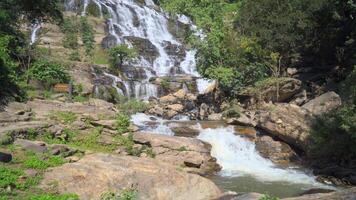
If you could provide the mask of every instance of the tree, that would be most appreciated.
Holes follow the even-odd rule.
[[[118,67],[122,67],[124,62],[129,60],[135,58],[137,54],[135,50],[131,48],[130,48],[125,44],[121,44],[114,47],[112,47],[109,51],[109,61],[112,69],[115,69],[118,65]]]

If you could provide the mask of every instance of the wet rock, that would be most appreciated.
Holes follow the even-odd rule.
[[[237,126],[239,127],[235,127],[236,134],[245,136],[249,138],[254,140],[255,139],[257,138],[257,132],[255,128],[251,127],[241,127]]]
[[[316,115],[320,115],[327,112],[332,110],[340,106],[341,104],[341,99],[339,95],[334,92],[328,92],[314,99],[313,99],[307,103],[302,106],[302,107],[306,109],[312,113]]]
[[[117,45],[117,40],[115,36],[109,34],[109,35],[105,37],[102,41],[102,45],[101,43],[102,48],[107,49],[109,49]]]
[[[178,100],[175,96],[171,95],[166,95],[168,96],[164,96],[159,99],[160,102],[164,104],[165,103],[176,103]]]
[[[199,108],[199,116],[201,120],[207,119],[208,116],[210,112],[210,109],[208,105],[204,103],[202,103]]]
[[[222,114],[220,113],[212,113],[214,114],[210,114],[208,117],[208,120],[213,121],[218,121],[222,120]]]
[[[207,179],[200,176],[179,171],[176,167],[159,161],[155,159],[108,155],[109,154],[93,154],[87,155],[77,162],[63,165],[52,169],[44,174],[44,178],[40,185],[44,189],[49,188],[54,181],[58,183],[57,188],[60,193],[73,193],[78,194],[81,199],[99,199],[100,195],[109,191],[119,191],[125,188],[129,188],[133,185],[138,191],[138,199],[143,200],[161,200],[172,199],[181,200],[192,199],[192,200],[217,198],[221,192],[214,183]]]
[[[155,59],[159,56],[159,53],[156,47],[152,44],[150,40],[143,38],[136,37],[132,36],[127,36],[123,38],[127,39],[134,47],[134,48],[138,50],[139,55],[143,56],[147,60],[152,63],[153,63]],[[145,65],[144,67],[146,67]]]
[[[282,199],[285,200],[355,200],[356,198],[356,187],[348,189],[347,189],[329,193],[321,193],[304,195],[299,197],[294,197]]]
[[[196,172],[204,174],[214,172],[220,170],[220,168],[215,159],[210,155],[210,151],[211,147],[205,143],[197,139],[193,138],[187,138],[154,134],[140,133],[134,133],[134,141],[140,144],[144,144],[151,147],[154,153],[156,154],[155,159],[161,160],[168,163],[178,166],[184,166],[188,168],[197,168]]]
[[[273,162],[280,165],[287,165],[291,163],[289,162],[293,162],[298,160],[298,156],[297,155],[290,147],[290,146],[285,143],[278,141],[272,139],[274,138],[267,136],[257,137],[255,144],[256,142],[256,147],[257,151],[259,151],[262,156],[269,159]]]
[[[38,153],[44,153],[48,151],[48,150],[45,143],[44,142],[36,141],[32,141],[20,139],[16,139],[14,143],[14,144],[19,146],[23,149],[27,151],[30,151]]]

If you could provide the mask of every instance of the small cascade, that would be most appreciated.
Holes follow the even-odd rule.
[[[32,25],[31,28],[30,43],[30,45],[34,44],[37,40],[37,36],[39,29],[40,31],[41,25],[40,23],[36,23]]]
[[[228,128],[208,129],[202,129],[198,139],[210,143],[212,147],[211,155],[217,159],[218,164],[222,166],[221,176],[236,177],[250,175],[261,181],[273,182],[276,181],[283,181],[287,183],[301,184],[319,186],[323,185],[317,182],[316,182],[314,177],[296,169],[281,169],[274,165],[271,161],[260,156],[255,149],[255,144],[251,141],[241,136],[235,136],[233,127],[226,127]]]
[[[164,124],[164,122],[168,121],[161,118],[155,116],[147,115],[143,113],[137,113],[139,114],[132,115],[131,118],[131,122],[139,127],[144,130],[142,132],[157,134],[167,135],[172,136],[174,135],[174,133],[168,126]]]

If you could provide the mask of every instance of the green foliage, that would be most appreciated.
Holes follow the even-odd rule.
[[[55,120],[60,121],[66,124],[71,124],[75,121],[77,120],[77,115],[75,113],[68,111],[55,111],[57,112],[53,112],[50,116],[51,119]]]
[[[109,51],[109,62],[112,69],[116,70],[116,68],[117,66],[122,67],[122,66],[125,61],[129,61],[131,59],[135,58],[137,55],[136,51],[134,49],[130,48],[125,44],[121,44],[111,48]]]
[[[258,200],[279,200],[279,198],[268,195],[264,195]]]
[[[162,78],[160,83],[160,87],[167,91],[169,91],[170,87],[170,83],[168,78]]]
[[[57,83],[68,83],[70,78],[69,77],[68,73],[66,71],[60,64],[46,60],[39,60],[35,62],[34,62],[31,67],[28,73],[32,78],[41,82],[48,88],[53,85]]]
[[[235,70],[231,68],[223,67],[211,67],[206,70],[205,74],[211,79],[218,80],[222,87],[228,90],[229,90],[234,88],[236,83],[234,82],[237,80],[236,77]]]
[[[87,14],[95,17],[100,17],[100,9],[98,7],[94,2],[90,2],[87,7]]]
[[[5,188],[8,186],[12,186],[17,185],[17,182],[20,176],[24,174],[21,170],[15,169],[11,169],[4,166],[0,165],[0,188]]]
[[[26,198],[29,200],[79,200],[79,199],[78,195],[74,194],[41,194],[37,195],[32,195]]]
[[[127,101],[122,103],[119,103],[117,106],[119,110],[127,115],[129,115],[143,112],[147,110],[148,108],[148,103],[143,102],[136,99],[131,99]]]
[[[313,152],[315,154],[320,158],[336,158],[341,160],[343,158],[356,158],[356,151],[355,147],[356,143],[356,105],[352,104],[346,104],[340,108],[323,115],[316,118],[312,126],[311,135],[315,143],[314,145]]]
[[[79,34],[77,18],[75,17],[68,17],[70,18],[65,18],[61,26],[61,29],[64,34],[63,41],[62,39],[63,45],[66,49],[67,48],[75,50],[78,49],[79,45],[78,40],[78,32]]]
[[[80,28],[81,36],[85,49],[86,54],[87,56],[91,56],[92,55],[95,43],[94,36],[94,30],[91,24],[90,25],[86,17],[81,17],[80,20]]]
[[[94,52],[92,58],[92,62],[95,64],[109,64],[109,56],[107,51],[103,49],[99,46],[97,46],[94,48]]]
[[[225,110],[224,110],[222,114],[223,114],[224,117],[231,118],[236,118],[240,117],[241,113],[241,107],[237,105],[234,104],[230,106]]]
[[[72,51],[69,55],[69,60],[74,61],[81,61],[81,60],[80,56],[79,51],[76,50]]]
[[[138,198],[138,191],[136,189],[132,188],[127,188],[129,189],[124,189],[118,194],[117,194],[113,192],[107,192],[102,194],[100,200],[137,200]]]
[[[32,153],[28,153],[26,158],[23,163],[26,168],[38,169],[43,170],[48,168],[58,166],[63,164],[66,162],[62,157],[58,156],[50,156],[52,155],[46,156],[41,156],[37,154]]]
[[[125,133],[129,131],[130,122],[130,118],[125,114],[119,113],[116,118],[116,125],[118,133],[121,134]]]

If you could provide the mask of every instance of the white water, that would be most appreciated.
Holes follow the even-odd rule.
[[[40,28],[41,28],[41,24],[40,23],[36,23],[32,25],[31,29],[30,44],[30,45],[34,44],[37,40],[37,34]]]
[[[314,177],[296,169],[284,169],[278,168],[269,160],[262,157],[255,149],[255,144],[251,141],[241,136],[235,136],[233,127],[226,127],[228,128],[208,129],[202,129],[198,139],[210,143],[212,147],[211,155],[217,159],[218,164],[222,166],[221,175],[232,177],[248,175],[252,176],[261,181],[274,182],[279,181],[283,181],[291,183],[321,186],[321,184],[315,181]]]
[[[144,132],[156,134],[159,134],[172,136],[175,134],[174,133],[168,126],[164,124],[164,122],[168,121],[155,116],[149,115],[147,115],[143,113],[138,113],[136,114],[131,116],[131,122],[136,125],[140,127],[144,127],[143,133]],[[154,122],[155,124],[154,126],[150,126],[149,124],[153,124]]]
[[[85,15],[87,11],[87,7],[91,1],[96,4],[101,12],[102,17],[104,8],[110,14],[110,18],[107,21],[109,34],[115,37],[118,44],[125,43],[132,47],[131,43],[124,38],[128,36],[132,36],[149,40],[155,47],[160,55],[152,62],[149,62],[141,56],[138,60],[139,61],[131,64],[135,67],[144,67],[148,78],[139,82],[130,80],[124,80],[131,83],[123,83],[123,85],[130,85],[127,95],[141,99],[147,99],[151,96],[157,97],[157,88],[153,85],[149,83],[149,78],[156,76],[172,76],[171,71],[174,67],[179,67],[184,74],[196,77],[200,77],[200,76],[196,69],[196,50],[192,49],[185,50],[185,57],[180,61],[174,56],[168,55],[165,48],[168,43],[180,47],[184,46],[168,31],[168,22],[169,18],[167,14],[161,11],[158,11],[154,8],[156,7],[152,0],[145,0],[145,5],[142,5],[133,0],[83,0],[83,9],[81,14]],[[189,18],[183,15],[178,16],[178,18],[182,23],[189,24],[194,31],[200,36],[201,31],[197,29]],[[202,87],[207,85],[201,85]],[[117,79],[112,77],[110,78]]]

